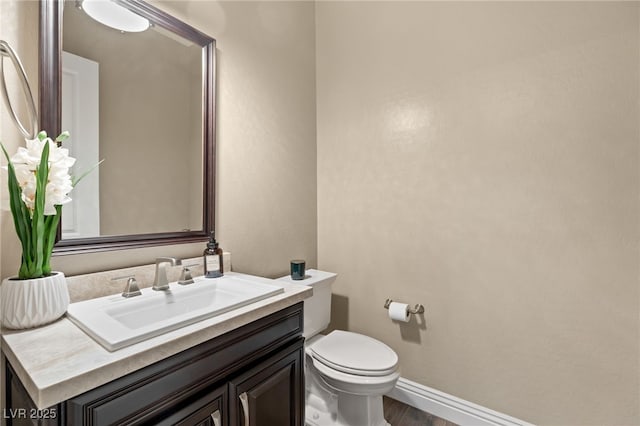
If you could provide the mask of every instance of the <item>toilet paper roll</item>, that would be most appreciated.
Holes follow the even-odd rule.
[[[388,313],[390,319],[398,321],[408,322],[410,317],[409,308],[408,304],[395,302],[391,302],[389,306]]]

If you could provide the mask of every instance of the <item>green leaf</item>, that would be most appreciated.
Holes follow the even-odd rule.
[[[47,276],[51,274],[51,270],[50,261],[53,248],[56,238],[59,220],[60,220],[62,209],[61,205],[55,205],[56,215],[46,216],[45,219],[45,239],[44,244],[45,248],[44,255],[44,259],[42,269],[43,274]]]
[[[49,143],[45,143],[36,173],[36,185],[35,204],[32,222],[32,255],[34,259],[34,267],[31,272],[37,276],[43,276],[42,267],[44,260],[44,238],[45,234],[44,215],[46,188],[48,180],[49,168],[48,164],[49,150]]]
[[[72,181],[72,186],[75,187],[77,183],[78,183],[85,177],[95,169],[103,162],[104,162],[104,158],[103,160],[101,160],[96,164],[84,172],[78,177],[76,178],[74,177]]]
[[[22,261],[19,273],[19,278],[26,278],[22,276],[27,273],[32,263],[31,252],[31,217],[28,209],[22,199],[22,192],[15,173],[15,169],[4,146],[1,142],[0,146],[8,163],[8,183],[10,199],[10,207],[12,214],[17,235],[21,243],[23,252]]]

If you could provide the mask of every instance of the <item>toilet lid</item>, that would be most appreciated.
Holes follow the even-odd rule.
[[[385,344],[371,337],[351,332],[336,330],[321,339],[310,347],[311,355],[317,360],[327,366],[336,370],[350,374],[369,376],[381,376],[393,373],[397,368],[398,358],[395,352]]]

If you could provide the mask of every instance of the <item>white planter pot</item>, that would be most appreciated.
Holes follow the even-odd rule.
[[[66,279],[62,272],[53,272],[51,276],[41,278],[22,280],[15,278],[4,279],[0,288],[0,313],[2,317],[2,325],[7,328],[16,329],[32,328],[49,323],[59,318],[66,312],[69,302],[69,296]]]

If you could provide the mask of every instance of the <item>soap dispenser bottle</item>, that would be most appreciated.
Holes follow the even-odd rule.
[[[211,232],[207,246],[203,253],[204,261],[205,278],[215,278],[223,276],[223,250],[219,246],[218,242],[216,241],[214,232]]]

